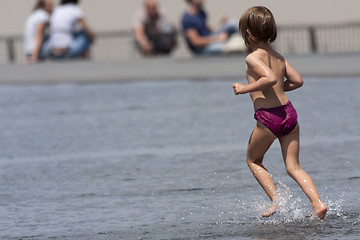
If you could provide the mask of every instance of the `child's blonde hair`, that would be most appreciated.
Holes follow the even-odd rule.
[[[275,20],[272,13],[268,8],[261,6],[257,6],[250,8],[244,12],[239,22],[239,29],[241,33],[246,45],[250,48],[261,42],[266,43],[272,43],[276,39],[277,35],[277,30]]]

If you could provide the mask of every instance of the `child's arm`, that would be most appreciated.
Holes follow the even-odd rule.
[[[277,82],[275,74],[272,71],[262,60],[255,56],[251,55],[250,55],[246,58],[246,62],[248,67],[248,71],[255,74],[258,78],[256,81],[247,85],[241,84],[242,83],[237,83],[233,84],[234,91],[236,95],[250,93],[250,92],[261,91],[265,90],[275,85]]]
[[[303,80],[297,71],[285,60],[285,74],[284,74],[287,80],[284,83],[284,91],[291,91],[301,87],[303,84]]]

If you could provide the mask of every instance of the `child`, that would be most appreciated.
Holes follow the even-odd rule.
[[[265,7],[258,6],[248,9],[242,16],[239,23],[239,29],[246,44],[253,52],[246,57],[248,86],[240,83],[233,84],[233,88],[236,95],[249,93],[253,102],[255,111],[255,117],[257,124],[250,137],[247,150],[247,163],[251,171],[270,199],[271,203],[270,207],[261,215],[264,217],[269,217],[275,212],[278,207],[278,199],[276,187],[271,176],[262,164],[263,158],[265,154],[275,139],[279,139],[287,172],[299,185],[311,202],[314,216],[324,219],[327,209],[325,205],[320,199],[314,183],[308,174],[299,166],[299,125],[297,122],[297,113],[285,93],[287,91],[295,90],[303,85],[303,81],[300,75],[296,71],[281,55],[271,48],[270,43],[276,39],[277,33],[276,24],[272,13]]]

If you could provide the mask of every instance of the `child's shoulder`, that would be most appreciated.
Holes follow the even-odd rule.
[[[246,58],[246,59],[250,59],[259,58],[260,54],[258,51],[254,51],[250,53],[249,53],[247,57]]]
[[[248,55],[245,59],[246,63],[250,65],[255,64],[259,62],[262,62],[267,61],[265,60],[269,58],[269,53],[265,51],[260,51],[256,50],[258,51],[254,51]]]
[[[276,59],[284,63],[286,62],[286,60],[281,54],[276,51],[271,49],[270,51],[255,51],[251,53],[247,56],[245,60],[247,64],[256,63],[257,61],[261,61],[266,62],[271,59]]]
[[[246,63],[250,64],[257,61],[261,61],[262,56],[256,51],[255,51],[251,53],[245,58]]]

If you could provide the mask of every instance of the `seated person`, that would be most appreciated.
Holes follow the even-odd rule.
[[[182,18],[182,26],[186,41],[189,48],[194,54],[199,55],[221,54],[225,52],[225,50],[227,41],[231,35],[238,32],[238,27],[236,23],[229,21],[225,21],[222,25],[218,30],[213,32],[208,26],[207,21],[207,15],[203,7],[204,4],[204,0],[185,0],[188,4],[188,8],[184,14]]]
[[[90,47],[94,40],[95,36],[88,26],[88,25],[84,17],[83,11],[77,6],[79,0],[61,0],[60,6],[56,8],[51,18],[50,25],[50,42],[52,54],[53,58],[58,60],[63,59],[67,59],[87,57],[89,56],[89,51]],[[78,32],[77,30],[78,25],[82,29]]]
[[[135,39],[138,46],[143,54],[146,55],[169,54],[175,48],[177,44],[176,37],[176,32],[175,28],[171,22],[164,16],[163,12],[159,9],[156,0],[145,0],[143,8],[138,10],[135,15],[133,21],[133,30],[135,35]]]
[[[49,56],[50,52],[49,38],[46,31],[49,26],[50,16],[53,9],[53,0],[38,0],[31,15],[28,18],[25,25],[24,44],[24,50],[26,58],[27,63],[35,63],[40,60],[44,60]]]

